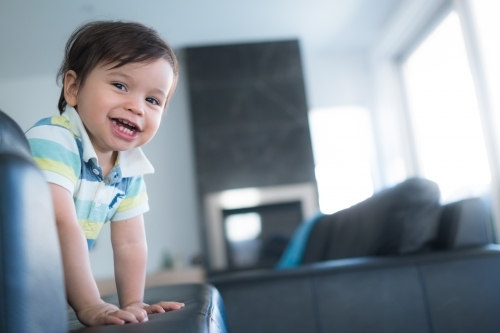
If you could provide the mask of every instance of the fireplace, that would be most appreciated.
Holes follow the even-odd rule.
[[[315,214],[318,209],[318,205],[316,183],[301,183],[297,184],[252,188],[236,189],[206,194],[205,199],[205,216],[209,265],[210,271],[220,271],[272,267],[279,259],[289,240],[302,220]]]

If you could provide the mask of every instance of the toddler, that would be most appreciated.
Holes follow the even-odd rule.
[[[62,255],[68,301],[82,323],[89,326],[141,322],[148,320],[147,314],[182,308],[184,304],[176,302],[161,302],[151,305],[143,303],[147,250],[143,218],[143,213],[149,210],[143,175],[155,171],[139,147],[150,141],[158,130],[162,116],[175,89],[178,77],[178,64],[173,50],[155,31],[138,23],[98,21],[86,24],[77,29],[68,40],[63,63],[58,74],[62,87],[58,108],[61,114],[37,122],[26,134],[36,163],[41,169],[51,188]],[[120,307],[104,302],[101,298],[91,271],[88,251],[93,245],[103,224],[111,220],[111,239],[113,250],[115,275]]]

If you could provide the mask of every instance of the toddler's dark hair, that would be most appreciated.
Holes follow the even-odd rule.
[[[148,62],[164,58],[171,65],[174,75],[173,83],[167,97],[167,104],[175,90],[178,78],[179,66],[174,52],[167,42],[161,38],[156,31],[139,23],[118,21],[94,21],[80,26],[70,37],[66,45],[64,60],[56,76],[62,87],[58,108],[62,115],[67,104],[64,95],[64,76],[69,69],[77,73],[77,85],[83,86],[86,78],[91,71],[98,65],[106,65],[117,62],[115,69],[129,63]]]

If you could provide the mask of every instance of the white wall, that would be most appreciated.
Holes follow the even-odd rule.
[[[303,48],[304,73],[309,104],[309,109],[350,106],[359,106],[365,108],[372,113],[374,109],[374,99],[373,70],[369,51],[361,49],[347,50],[322,50]],[[372,178],[374,190],[379,190],[383,185],[380,168],[377,159],[377,153],[378,143],[376,126],[373,130],[374,135],[373,144],[375,151],[372,157]],[[375,121],[374,116],[371,121]]]
[[[21,127],[25,131],[31,127],[39,119],[53,115],[58,114],[57,106],[60,90],[56,83],[54,75],[26,77],[7,80],[0,80],[0,109],[13,118]]]
[[[372,85],[369,53],[365,50],[327,50],[312,48],[308,48],[308,44],[302,43],[302,53],[304,74],[309,108],[329,107],[333,106],[354,105],[358,105],[370,108],[372,102],[371,89]]]

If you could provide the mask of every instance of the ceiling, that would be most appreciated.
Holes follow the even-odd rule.
[[[74,29],[83,22],[98,19],[109,19],[136,20],[155,28],[176,48],[199,45],[272,40],[291,38],[299,38],[303,46],[321,52],[355,49],[367,49],[373,44],[383,26],[398,5],[405,0],[222,0],[88,0],[0,0],[0,80],[26,76],[54,74],[61,60],[65,41]]]

